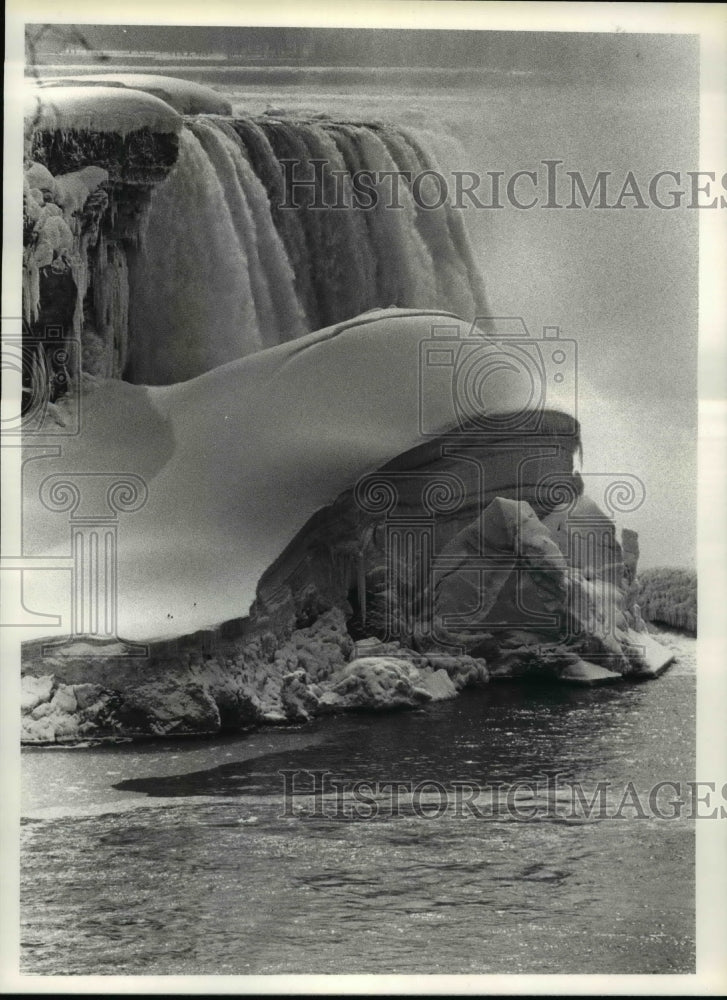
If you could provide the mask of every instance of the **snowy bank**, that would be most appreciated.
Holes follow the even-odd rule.
[[[41,643],[26,646],[22,704],[22,739],[29,743],[72,742],[92,738],[213,734],[257,725],[307,721],[311,716],[355,709],[383,711],[413,707],[454,697],[464,685],[487,683],[485,664],[467,658],[458,664],[450,657],[450,670],[415,654],[358,658],[340,610],[330,610],[310,627],[296,630],[282,643],[269,632],[250,640],[220,640],[214,653],[205,653],[199,639],[152,645],[146,656],[125,655],[124,644],[78,643],[43,652]]]

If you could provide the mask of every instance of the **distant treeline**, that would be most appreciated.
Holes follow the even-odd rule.
[[[687,630],[695,634],[697,630],[697,577],[695,572],[683,569],[665,568],[653,568],[639,573],[636,583],[635,601],[640,607],[643,618],[649,621]]]

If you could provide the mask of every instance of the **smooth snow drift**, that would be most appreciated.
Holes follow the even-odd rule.
[[[454,348],[469,336],[470,324],[447,313],[392,309],[375,311],[225,365],[190,381],[165,387],[143,387],[116,381],[103,382],[82,397],[81,434],[63,439],[61,458],[40,458],[26,462],[24,473],[26,555],[70,555],[70,515],[47,511],[38,499],[41,482],[52,473],[136,473],[148,484],[148,501],[140,511],[119,517],[118,634],[126,639],[147,639],[191,632],[247,613],[260,577],[311,516],[368,473],[424,441],[457,425],[462,413],[455,408],[460,373],[455,368],[424,363],[434,330],[441,333],[435,346]],[[481,378],[478,408],[489,414],[509,412],[533,399],[531,371],[500,364],[502,351],[494,341],[490,377]],[[65,614],[59,634],[68,633],[70,594],[68,572],[26,573],[25,603],[27,608]],[[545,406],[562,408],[549,384]]]

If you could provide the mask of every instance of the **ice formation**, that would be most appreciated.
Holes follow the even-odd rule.
[[[72,348],[86,373],[119,378],[126,364],[129,294],[127,253],[136,244],[151,185],[164,175],[170,152],[176,156],[177,132],[183,120],[173,109],[147,94],[116,87],[34,87],[29,90],[26,124],[27,135],[24,192],[23,317],[41,341],[46,327],[61,328],[64,339],[81,344]],[[72,371],[77,368],[75,356],[67,364]],[[59,165],[75,166],[79,169],[59,170]]]
[[[43,652],[43,643],[26,643],[26,740],[72,740],[94,735],[210,733],[260,722],[298,721],[330,711],[408,707],[451,696],[462,687],[500,677],[534,674],[582,684],[616,683],[624,675],[655,676],[673,656],[649,637],[631,631],[620,602],[620,551],[611,521],[584,497],[574,518],[587,534],[600,525],[611,544],[594,564],[590,546],[579,556],[569,551],[568,511],[539,516],[521,499],[519,442],[505,437],[491,443],[483,490],[476,467],[466,504],[436,530],[456,531],[458,516],[467,523],[444,550],[450,571],[436,578],[435,615],[482,617],[471,643],[490,641],[486,652],[473,648],[454,656],[409,634],[400,643],[363,641],[354,653],[348,627],[347,568],[337,564],[338,554],[366,555],[358,588],[372,587],[391,554],[385,540],[369,545],[361,538],[360,509],[351,503],[352,487],[366,474],[393,467],[412,471],[414,485],[436,485],[445,462],[436,435],[457,426],[450,384],[439,378],[429,388],[426,430],[421,423],[421,345],[436,327],[449,329],[454,342],[468,338],[470,325],[448,313],[382,309],[234,361],[184,383],[150,388],[108,379],[84,394],[81,433],[64,441],[62,457],[26,463],[24,516],[32,530],[27,555],[68,555],[69,521],[43,503],[43,485],[55,476],[93,494],[91,481],[107,484],[130,473],[144,481],[148,499],[119,524],[117,635],[149,644],[147,651],[86,639]],[[576,440],[568,436],[568,420],[558,413],[535,443],[542,468],[569,473]],[[467,558],[485,505],[486,536],[503,572],[489,574],[486,586],[474,586]],[[28,608],[67,608],[67,581],[48,573],[24,589]],[[561,611],[571,603],[580,631],[578,643],[568,646],[551,623],[539,633],[530,613]],[[480,409],[491,416],[510,413],[513,382],[491,379]],[[489,618],[504,602],[510,627],[498,647],[490,633]],[[515,557],[529,559],[525,606],[519,601]],[[422,508],[413,493],[407,515],[421,523]],[[466,436],[454,450],[468,463]],[[526,487],[536,494],[542,469]],[[615,614],[613,635],[604,620]]]
[[[54,200],[62,209],[65,216],[70,217],[81,212],[90,194],[108,180],[108,172],[102,168],[95,166],[88,166],[77,171],[57,176],[54,181]]]
[[[23,251],[23,295],[24,317],[28,323],[37,320],[40,307],[40,268],[52,267],[57,271],[77,267],[80,261],[80,239],[71,230],[72,220],[69,215],[64,216],[63,208],[49,198],[56,197],[56,180],[39,164],[32,164],[26,173],[24,185],[24,211],[26,228],[30,233]],[[83,202],[90,191],[85,187]],[[105,171],[99,171],[103,175],[98,182],[106,177]]]
[[[229,115],[232,111],[230,102],[211,88],[200,84],[171,77],[153,74],[109,73],[107,74],[85,74],[81,77],[46,77],[39,80],[37,85],[43,88],[78,86],[84,87],[113,86],[145,92],[161,99],[181,114],[189,115],[198,114],[212,114]]]
[[[124,136],[146,127],[156,133],[179,132],[183,119],[170,105],[153,95],[120,87],[92,87],[74,86],[45,88],[33,85],[27,87],[25,107],[26,127],[34,131],[51,131],[64,133],[69,131],[106,132]]]
[[[281,240],[273,224],[266,193],[235,141],[222,129],[200,121],[185,129],[180,138],[179,162],[167,181],[155,189],[140,251],[132,263],[132,291],[130,377],[137,382],[159,383],[181,381],[222,364],[305,332],[305,320],[295,292],[294,275]]]

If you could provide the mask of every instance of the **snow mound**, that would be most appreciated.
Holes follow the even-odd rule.
[[[57,176],[55,180],[55,201],[63,210],[64,214],[68,216],[81,212],[90,194],[100,186],[108,181],[108,170],[95,166],[86,166],[80,170]]]
[[[53,473],[136,474],[148,485],[148,500],[141,509],[122,518],[119,529],[118,634],[136,640],[187,633],[247,614],[261,576],[316,511],[330,503],[359,479],[428,439],[455,426],[451,368],[421,369],[422,346],[432,340],[432,331],[446,327],[454,343],[467,335],[469,324],[451,314],[394,308],[368,312],[357,318],[223,365],[194,379],[164,387],[147,387],[109,380],[82,398],[82,433],[65,441],[62,456],[30,464],[24,480],[26,518],[35,553],[68,555],[69,521],[44,507],[39,498],[40,480]],[[68,586],[63,574],[46,573],[32,595],[28,581],[28,606],[52,612],[68,603]],[[493,413],[511,409],[512,378],[487,378],[486,408]],[[422,397],[426,400],[426,426],[422,426]]]
[[[39,84],[43,89],[53,87],[117,87],[142,91],[157,97],[169,105],[181,114],[210,114],[231,115],[233,106],[225,98],[209,87],[192,82],[162,75],[147,74],[119,73],[117,74],[97,74],[43,79]]]
[[[30,190],[47,191],[53,194],[55,190],[55,179],[48,169],[42,163],[32,162],[25,171],[25,180]]]
[[[67,131],[114,132],[124,137],[130,133],[146,127],[156,133],[179,133],[183,119],[172,107],[159,98],[140,90],[136,91],[116,86],[29,87],[26,96],[25,112],[26,124],[32,131]]]

